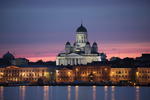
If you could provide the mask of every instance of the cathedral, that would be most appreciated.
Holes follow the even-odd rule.
[[[102,54],[104,53],[99,53],[98,51],[98,47],[96,42],[95,42],[91,45],[89,41],[88,42],[88,37],[87,30],[81,23],[81,26],[77,28],[76,33],[76,39],[73,45],[72,46],[70,42],[66,42],[65,47],[65,51],[63,53],[59,53],[56,59],[56,65],[65,65],[63,66],[72,65],[85,65],[89,63],[92,63],[94,61],[100,61],[104,58],[102,57],[107,57],[103,55]]]

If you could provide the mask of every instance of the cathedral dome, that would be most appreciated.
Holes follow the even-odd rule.
[[[76,32],[87,32],[87,30],[81,23],[81,26],[77,28]]]
[[[10,53],[8,51],[7,53],[3,55],[3,59],[7,59],[12,60],[16,58]]]

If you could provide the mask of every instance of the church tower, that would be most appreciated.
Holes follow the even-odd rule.
[[[87,42],[85,48],[85,54],[91,54],[91,47],[89,42]]]
[[[67,54],[71,53],[71,46],[70,42],[67,42],[65,46],[65,50]]]
[[[98,47],[96,42],[94,42],[92,46],[92,53],[98,53]]]

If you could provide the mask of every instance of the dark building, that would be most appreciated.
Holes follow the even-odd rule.
[[[136,59],[142,61],[150,61],[150,54],[142,54],[142,56],[141,57],[137,57]]]

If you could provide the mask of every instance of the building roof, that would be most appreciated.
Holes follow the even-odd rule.
[[[46,65],[18,65],[18,67],[36,67],[34,68],[39,67],[46,67],[53,68],[58,66]]]

